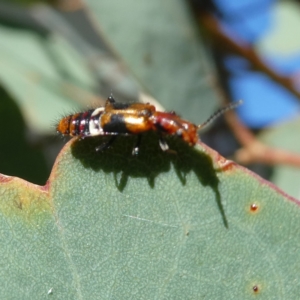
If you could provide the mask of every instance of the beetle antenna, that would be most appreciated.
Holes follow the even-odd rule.
[[[214,113],[203,123],[199,125],[198,126],[198,130],[202,129],[206,127],[210,124],[217,118],[223,114],[227,111],[231,110],[241,105],[243,102],[244,101],[240,100],[239,101],[231,103],[219,109]]]

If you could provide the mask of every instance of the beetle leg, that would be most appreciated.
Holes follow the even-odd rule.
[[[95,149],[97,152],[106,150],[106,149],[110,148],[112,144],[115,140],[117,136],[115,135],[113,135],[108,141],[103,143],[99,146],[98,145]]]
[[[159,143],[160,147],[162,150],[163,151],[168,151],[169,149],[169,147],[166,141],[163,137],[160,137],[159,139]]]
[[[139,147],[141,142],[141,135],[139,135],[138,134],[136,143],[132,151],[132,154],[133,156],[138,155],[139,151]]]

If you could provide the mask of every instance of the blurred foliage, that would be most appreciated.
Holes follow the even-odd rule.
[[[297,118],[290,121],[268,129],[263,132],[260,136],[261,140],[268,145],[296,153],[300,153],[300,140],[297,138],[299,134],[300,123],[300,119]],[[300,198],[300,188],[299,184],[300,172],[299,168],[283,165],[278,165],[274,170],[270,178],[277,186],[283,190],[288,192],[292,196],[298,199]]]
[[[39,184],[45,184],[47,178],[49,174],[49,169],[46,163],[44,155],[41,149],[35,149],[26,138],[27,130],[23,117],[18,107],[7,93],[0,87],[0,129],[1,127],[0,136],[1,143],[0,146],[0,154],[1,158],[0,163],[0,169],[3,174],[14,176],[18,176]]]
[[[10,4],[25,6],[29,6],[35,4],[53,4],[57,1],[55,0],[1,0],[1,2],[6,2]]]

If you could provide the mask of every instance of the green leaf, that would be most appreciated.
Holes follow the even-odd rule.
[[[18,104],[22,112],[27,125],[31,129],[36,132],[49,134],[53,132],[53,124],[56,119],[60,117],[62,113],[73,111],[88,100],[94,99],[91,94],[93,83],[92,79],[76,53],[61,38],[46,39],[28,32],[21,32],[3,27],[0,27],[1,40],[0,43],[0,75],[1,83],[10,93]]]
[[[112,45],[139,80],[156,99],[168,110],[174,110],[186,118],[197,124],[205,120],[215,108],[219,100],[219,95],[215,88],[214,71],[211,58],[201,38],[193,17],[187,4],[180,0],[150,1],[139,1],[129,0],[125,2],[121,0],[99,1],[88,0],[89,7],[97,19],[100,29],[109,39]]]
[[[140,153],[136,158],[130,155],[136,138],[120,137],[106,152],[96,153],[94,148],[103,142],[103,138],[79,141],[73,140],[67,144],[59,156],[48,182],[44,187],[36,186],[17,178],[0,176],[1,245],[0,250],[1,278],[1,295],[3,299],[44,299],[49,291],[57,299],[252,299],[255,295],[260,299],[297,299],[300,292],[298,262],[300,258],[299,246],[300,219],[299,202],[285,195],[270,184],[243,168],[223,158],[201,143],[194,150],[176,138],[167,140],[174,153],[163,153],[159,148],[157,135],[149,134],[143,138]]]
[[[27,125],[36,132],[49,134],[53,121],[60,117],[61,113],[68,113],[91,104],[99,106],[96,91],[106,98],[112,90],[119,100],[136,101],[141,92],[148,93],[159,101],[168,110],[175,110],[184,117],[197,124],[205,120],[215,108],[219,99],[213,84],[214,73],[210,58],[201,39],[197,28],[189,11],[189,6],[181,1],[177,0],[143,2],[127,1],[125,5],[121,0],[111,1],[88,1],[87,7],[80,8],[74,12],[58,12],[48,6],[34,5],[29,8],[6,4],[5,8],[9,13],[8,20],[4,17],[0,22],[27,30],[18,30],[0,26],[1,39],[0,44],[0,81],[19,104]]]
[[[46,160],[41,150],[29,143],[27,139],[28,133],[26,129],[24,120],[18,107],[8,94],[0,87],[0,128],[3,128],[0,132],[0,153],[1,157],[0,162],[0,171],[8,175],[12,175],[26,178],[30,181],[40,184],[44,184],[48,177],[51,167],[48,168]],[[38,166],[37,168],[33,168],[34,164]]]
[[[300,142],[298,138],[300,127],[300,119],[296,118],[264,131],[258,136],[264,143],[271,147],[288,151],[289,152],[300,155]],[[282,189],[290,195],[295,197],[299,200],[300,192],[299,185],[300,171],[298,167],[292,166],[279,164],[274,166],[272,174],[271,179],[278,187]]]

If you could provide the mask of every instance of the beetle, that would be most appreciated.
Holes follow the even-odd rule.
[[[95,151],[101,151],[110,147],[113,142],[118,135],[137,135],[137,141],[133,149],[132,154],[137,155],[139,151],[139,147],[142,133],[150,131],[155,131],[159,133],[159,143],[162,150],[166,152],[169,148],[164,138],[165,135],[177,136],[191,146],[195,145],[199,139],[198,135],[198,131],[204,128],[216,118],[226,111],[234,108],[241,104],[241,101],[230,104],[218,110],[203,123],[198,126],[182,118],[174,112],[165,112],[157,111],[155,107],[149,103],[117,103],[111,94],[106,101],[105,106],[79,113],[69,115],[61,119],[57,125],[57,132],[63,135],[77,136],[83,139],[87,137],[103,136],[107,135],[112,137],[109,141],[97,147]]]

